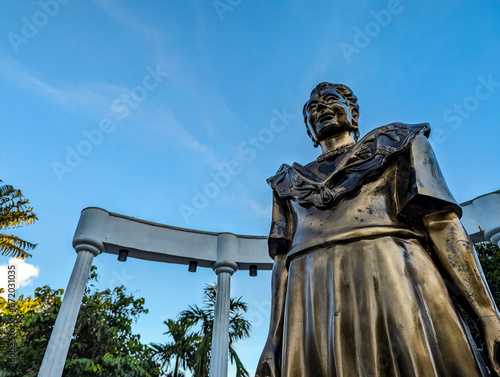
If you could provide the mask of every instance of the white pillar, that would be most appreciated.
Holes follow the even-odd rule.
[[[63,371],[72,336],[79,311],[94,256],[99,254],[103,251],[92,245],[78,245],[77,249],[78,255],[66,290],[63,299],[44,357],[41,367],[37,377],[58,377],[62,376]]]
[[[500,246],[500,191],[486,194],[472,200],[475,212],[476,212],[479,224],[484,231],[484,238],[487,240]]]
[[[228,370],[229,348],[229,325],[230,303],[230,294],[231,276],[237,269],[237,265],[235,259],[239,246],[239,240],[235,235],[227,233],[218,234],[217,253],[217,261],[212,267],[215,271],[217,275],[217,292],[214,319],[211,354],[210,377],[227,377]]]

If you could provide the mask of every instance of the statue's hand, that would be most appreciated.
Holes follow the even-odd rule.
[[[281,375],[280,366],[280,362],[279,357],[275,351],[275,347],[266,345],[266,346],[259,360],[259,363],[257,367],[255,377],[280,377]]]
[[[267,359],[261,359],[256,371],[255,377],[279,377],[280,375],[278,371],[277,359],[273,358],[269,358]]]
[[[500,317],[496,315],[481,318],[480,321],[483,331],[485,339],[485,344],[490,361],[492,366],[496,373],[500,376]]]

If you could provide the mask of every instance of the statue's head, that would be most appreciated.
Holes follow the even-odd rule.
[[[303,110],[304,120],[307,128],[307,132],[313,141],[315,147],[318,146],[320,141],[330,138],[341,132],[348,131],[353,133],[356,142],[359,137],[358,121],[359,115],[359,106],[357,103],[357,98],[348,86],[341,84],[335,84],[324,82],[317,85],[312,91],[309,99],[305,104]]]

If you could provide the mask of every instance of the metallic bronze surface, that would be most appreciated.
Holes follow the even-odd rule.
[[[357,121],[359,114],[357,99],[349,88],[343,85],[322,83],[315,88],[304,108],[304,118],[308,132],[315,146],[321,146],[322,154],[318,159],[304,166],[296,163],[291,166],[284,164],[268,182],[273,190],[273,212],[268,252],[275,259],[272,280],[272,305],[269,335],[256,372],[259,377],[340,376],[344,377],[371,376],[455,376],[466,377],[498,375],[500,371],[500,317],[487,286],[471,242],[460,221],[461,210],[447,187],[427,138],[430,125],[393,123],[373,130],[358,141]],[[476,344],[458,309],[459,304],[481,330],[482,344]]]

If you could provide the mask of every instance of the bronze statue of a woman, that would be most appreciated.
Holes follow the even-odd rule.
[[[471,242],[460,222],[461,210],[448,189],[427,139],[430,129],[428,124],[411,125],[395,123],[375,129],[357,142],[359,109],[354,93],[345,85],[321,83],[312,92],[303,110],[308,134],[323,153],[314,161],[304,166],[296,163],[291,166],[284,164],[268,182],[272,188],[274,200],[269,250],[274,262],[272,282],[272,308],[269,335],[255,375],[278,377],[439,376],[469,377],[497,375],[500,371],[500,317],[486,283]],[[459,304],[479,327],[483,344],[476,344],[458,308]]]

